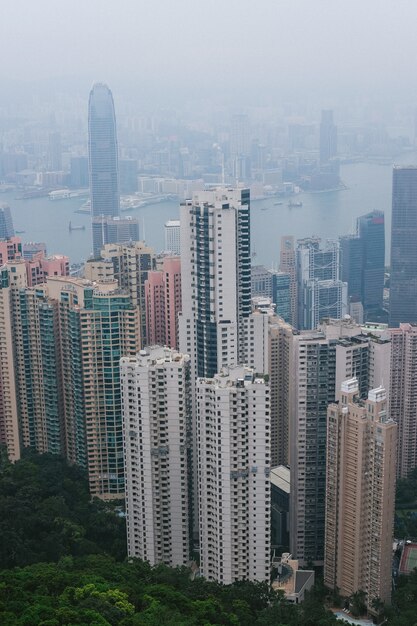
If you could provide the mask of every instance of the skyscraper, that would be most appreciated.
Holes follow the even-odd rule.
[[[364,308],[365,320],[372,320],[372,317],[380,314],[383,304],[383,298],[385,267],[385,236],[384,213],[376,210],[358,218],[357,223],[357,230],[362,246],[363,263],[362,282],[362,301]]]
[[[289,323],[295,327],[297,327],[298,298],[297,293],[297,271],[296,256],[293,236],[285,236],[281,238],[280,257],[280,270],[290,276],[290,312]]]
[[[326,518],[324,580],[330,588],[337,588],[343,597],[348,597],[359,590],[365,592],[367,606],[372,611],[372,601],[378,598],[385,603],[390,603],[392,581],[392,544],[395,498],[395,478],[397,425],[387,412],[387,399],[384,387],[369,390],[367,401],[359,401],[359,388],[357,378],[342,382],[339,403],[330,405],[328,409],[327,435]]]
[[[270,400],[269,387],[265,380],[248,367],[227,368],[213,378],[198,378],[197,383],[197,459],[199,530],[200,534],[200,566],[202,575],[209,580],[230,584],[238,580],[261,581],[270,582]]]
[[[121,385],[123,401],[123,431],[125,455],[128,555],[149,561],[151,565],[163,563],[172,567],[187,565],[190,557],[189,482],[190,466],[189,460],[190,448],[190,402],[191,384],[188,357],[167,348],[156,346],[142,351],[135,356],[121,358]]]
[[[326,164],[333,158],[337,156],[337,128],[333,121],[333,110],[322,110],[321,114],[320,135],[320,164]]]
[[[191,355],[193,375],[212,377],[224,366],[243,363],[244,339],[242,320],[251,314],[250,206],[249,189],[219,189],[215,191],[197,192],[191,200],[181,205],[181,258],[182,280],[182,310],[179,323],[180,351]]]
[[[92,217],[119,217],[120,205],[118,173],[118,150],[115,113],[112,93],[106,84],[96,82],[91,89],[89,99],[88,126],[89,136],[88,140],[91,212]]]
[[[413,323],[417,322],[417,248],[416,244],[417,238],[417,166],[402,167],[396,166],[393,171],[392,212],[391,241],[390,307],[389,325],[396,328],[402,322],[408,322]]]

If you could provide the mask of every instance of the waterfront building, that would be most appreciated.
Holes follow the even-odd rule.
[[[6,239],[10,239],[15,236],[15,230],[14,232],[13,222],[11,214],[10,205],[2,203],[0,206],[0,240]]]
[[[135,356],[121,358],[121,385],[123,404],[123,432],[125,456],[127,540],[129,557],[136,557],[155,565],[161,562],[171,567],[188,565],[190,557],[190,518],[189,496],[190,448],[189,443],[191,414],[190,407],[191,382],[189,357],[167,348],[155,346],[143,350]]]
[[[384,281],[385,273],[385,236],[384,213],[376,210],[358,218],[357,223],[357,229],[360,240],[362,244],[363,266],[362,277],[362,301],[364,309],[365,320],[376,320],[376,316],[381,313],[383,302]]]
[[[48,143],[47,164],[48,170],[51,172],[58,172],[62,170],[62,155],[61,140],[61,136],[59,132],[54,131],[54,132],[49,133]]]
[[[165,246],[165,250],[171,254],[179,256],[181,252],[180,245],[180,220],[168,220],[165,224],[164,228]]]
[[[324,247],[320,248],[321,239],[316,238],[298,240],[297,245],[298,313],[298,325],[302,330],[315,329],[323,318],[331,318],[340,319],[347,314],[347,284],[340,280],[340,262],[339,243],[335,241],[327,241]]]
[[[393,172],[392,207],[391,240],[390,306],[389,321],[390,327],[398,327],[401,322],[417,323],[417,248],[416,244],[417,238],[417,166],[400,167],[395,165]]]
[[[311,561],[319,564],[323,563],[324,551],[326,449],[326,430],[327,406],[336,400],[336,391],[344,380],[357,376],[360,397],[365,397],[369,388],[379,385],[389,359],[390,341],[373,334],[365,335],[360,327],[350,319],[340,320],[329,320],[316,331],[304,331],[292,336],[289,359],[290,403],[290,450],[289,454],[291,471],[290,532],[290,551],[303,565]]]
[[[218,189],[214,191],[199,192],[190,200],[181,205],[181,261],[182,283],[182,311],[179,322],[180,350],[191,355],[193,375],[211,377],[224,366],[244,363],[245,339],[243,332],[243,320],[251,314],[250,206],[249,189]]]
[[[70,186],[75,189],[85,188],[89,186],[89,168],[88,157],[84,156],[75,156],[71,157],[70,164]]]
[[[257,376],[251,368],[233,367],[222,371],[211,378],[197,378],[197,458],[198,504],[200,546],[200,572],[206,579],[228,584],[241,580],[270,582],[270,402],[269,387],[263,376]]]
[[[107,244],[112,244],[117,243],[124,244],[139,241],[139,223],[137,219],[130,216],[120,217],[109,217],[101,216],[92,218],[93,254],[94,257],[99,256],[101,249]]]
[[[395,482],[397,425],[387,412],[387,399],[384,387],[369,390],[367,400],[361,400],[358,380],[354,378],[342,382],[338,403],[330,404],[327,415],[326,523],[325,540],[324,581],[327,586],[337,590],[344,597],[349,597],[357,591],[365,591],[368,610],[374,612],[373,601],[378,599],[386,604],[390,604],[392,579],[392,547],[395,501]]]
[[[149,271],[145,286],[146,326],[146,333],[148,345],[162,345],[176,349],[178,342],[178,316],[181,311],[181,264],[180,257],[163,257],[161,270]]]
[[[332,159],[337,156],[337,128],[333,121],[333,110],[322,110],[321,114],[320,133],[320,164],[325,165]]]
[[[119,217],[120,207],[118,161],[118,148],[114,105],[112,93],[108,86],[102,83],[95,83],[90,91],[88,111],[88,139],[91,212],[92,217]]]

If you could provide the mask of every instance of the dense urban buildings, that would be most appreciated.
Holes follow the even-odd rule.
[[[355,376],[358,380],[360,398],[365,398],[369,388],[378,386],[389,368],[390,350],[390,341],[375,334],[364,335],[360,327],[350,319],[340,320],[329,320],[318,329],[293,335],[290,347],[289,366],[291,419],[289,423],[291,483],[290,524],[290,551],[303,565],[311,561],[319,564],[323,562],[324,554],[325,504],[326,498],[326,425],[328,405],[335,401],[337,392],[342,382]]]
[[[415,243],[417,239],[417,167],[413,166],[401,167],[396,165],[393,170],[391,245],[390,303],[389,322],[390,327],[397,327],[402,322],[417,323],[417,247]]]
[[[189,357],[167,348],[157,346],[145,349],[135,356],[121,358],[121,387],[123,403],[123,429],[126,477],[126,512],[128,551],[129,557],[138,557],[154,565],[161,563],[174,567],[188,565],[190,557],[190,461],[191,386]]]
[[[290,313],[289,322],[293,327],[298,327],[298,307],[297,284],[297,265],[294,241],[294,237],[290,236],[281,237],[280,258],[280,270],[290,276]]]
[[[222,370],[212,378],[204,377],[197,379],[197,457],[198,505],[201,573],[205,578],[226,584],[239,580],[260,581],[270,582],[270,400],[269,387],[263,376],[257,374],[249,368],[235,367]]]
[[[386,604],[390,603],[391,594],[392,546],[392,531],[394,522],[397,425],[389,416],[385,388],[370,389],[366,400],[360,400],[358,380],[354,378],[343,382],[338,403],[330,405],[328,409],[327,436],[326,517],[324,583],[347,598],[359,590],[366,594],[366,603],[370,612],[375,611],[374,601],[378,599]]]

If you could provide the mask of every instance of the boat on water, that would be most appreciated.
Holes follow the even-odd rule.
[[[261,208],[261,211],[265,211],[268,210],[268,207],[265,207]]]
[[[303,205],[302,201],[294,201],[290,200],[288,203],[288,207],[293,208],[298,208],[303,206]]]
[[[25,230],[16,230],[16,232],[15,230],[16,234],[24,234],[25,232]]]
[[[275,201],[274,206],[279,206],[283,204],[283,202],[281,201],[277,202],[276,203]]]
[[[68,228],[69,232],[71,232],[75,230],[85,230],[85,225],[77,226],[73,226],[71,221],[70,220]]]

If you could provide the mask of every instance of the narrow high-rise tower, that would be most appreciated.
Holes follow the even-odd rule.
[[[417,166],[408,166],[406,167],[394,167],[393,174],[392,207],[390,299],[390,308],[389,325],[396,328],[402,322],[417,323],[417,248],[416,244],[417,236]]]
[[[327,414],[327,459],[324,581],[331,588],[338,588],[342,597],[348,597],[358,591],[365,591],[368,608],[372,611],[372,602],[378,598],[385,603],[389,603],[391,594],[392,543],[395,497],[395,477],[397,425],[387,414],[387,401],[385,389],[381,387],[370,390],[366,401],[359,401],[359,386],[356,377],[342,382],[338,404],[330,404]]]
[[[249,189],[219,189],[214,191],[198,192],[192,199],[181,206],[181,261],[182,283],[182,313],[179,320],[179,343],[181,352],[191,355],[193,376],[213,377],[223,367],[243,363],[244,344],[243,319],[251,314],[250,198]]]
[[[89,152],[89,170],[90,182],[91,214],[93,218],[102,216],[109,217],[119,217],[120,205],[118,174],[118,151],[115,114],[112,92],[106,84],[100,83],[95,83],[91,90],[89,98],[88,128],[89,136],[88,144]]]

